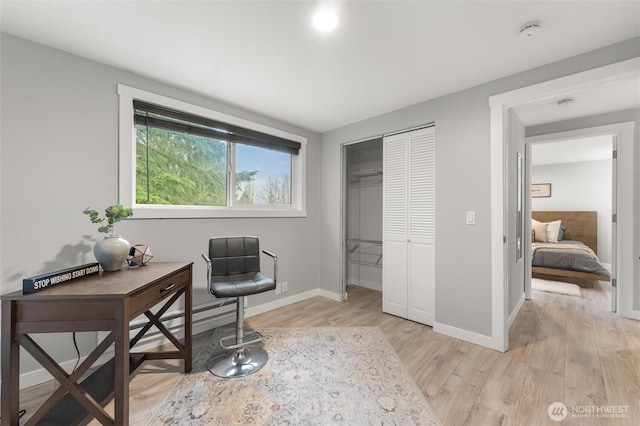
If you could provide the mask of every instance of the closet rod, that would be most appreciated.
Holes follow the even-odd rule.
[[[375,136],[371,136],[356,140],[343,143],[344,146],[347,146],[364,142],[371,142],[378,139],[382,140],[384,136],[385,135],[379,135]]]
[[[396,131],[391,133],[384,134],[384,137],[390,136],[394,135],[408,132],[425,128],[433,127],[435,126],[435,122],[431,122],[419,126],[405,129]]]

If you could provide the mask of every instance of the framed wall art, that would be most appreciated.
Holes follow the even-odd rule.
[[[551,183],[541,183],[539,184],[532,184],[531,187],[531,197],[534,198],[551,197]]]

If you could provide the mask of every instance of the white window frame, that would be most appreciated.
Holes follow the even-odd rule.
[[[209,218],[242,217],[306,217],[306,152],[307,138],[247,120],[171,98],[121,84],[118,84],[119,106],[119,203],[133,208],[134,218]],[[299,155],[291,155],[291,205],[234,205],[235,195],[235,177],[232,172],[227,176],[228,194],[228,206],[191,206],[138,204],[135,197],[136,173],[136,134],[133,119],[133,99],[147,102],[219,121],[295,141],[301,144]],[[227,155],[235,161],[233,155]],[[228,149],[233,149],[231,143]]]

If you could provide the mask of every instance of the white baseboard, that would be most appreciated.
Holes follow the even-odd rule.
[[[640,320],[640,311],[638,310],[633,310],[628,314],[630,315],[621,315],[619,316],[636,320]]]
[[[465,330],[459,328],[436,322],[435,321],[433,328],[434,332],[458,339],[499,351],[502,352],[501,348],[496,347],[495,339],[489,336],[483,335]]]
[[[31,371],[24,373],[20,374],[20,389],[24,389],[43,383],[53,380],[53,376],[50,375],[46,369],[42,368],[40,369]],[[68,360],[70,361],[61,362],[59,365],[68,373],[70,373],[76,364],[76,360]],[[80,364],[84,361],[86,357],[80,357]],[[101,361],[100,365],[103,363]]]
[[[525,301],[525,294],[523,293],[520,298],[516,306],[512,312],[510,314],[508,320],[507,330],[509,330],[516,317]]]
[[[340,295],[323,289],[316,289],[290,296],[256,306],[245,308],[245,319],[253,316],[273,310],[317,296],[321,296],[336,301],[341,301]]]
[[[342,301],[342,296],[338,293],[331,292],[327,290],[321,289],[317,289],[318,293],[317,295],[336,301]]]
[[[204,311],[193,315],[193,335],[212,330],[217,327],[235,322],[235,304],[225,306]],[[276,301],[246,308],[244,317],[249,317],[316,296],[322,296],[337,301],[341,300],[340,295],[323,289],[317,289],[280,299]],[[135,347],[134,351],[145,351],[169,343],[168,339],[154,327],[145,334]],[[54,380],[46,369],[42,368],[20,374],[20,389],[26,388]],[[167,329],[173,333],[179,339],[184,338],[184,317],[180,317],[164,322]],[[94,362],[94,367],[100,366],[112,358],[114,350],[113,345]],[[61,367],[70,373],[76,363],[76,359],[60,362]],[[140,323],[147,323],[143,318],[132,321],[131,326],[135,326]],[[98,342],[107,336],[109,332],[98,332]],[[212,306],[220,302],[212,302],[207,304],[198,305],[197,309],[208,305]],[[139,329],[130,330],[131,337],[135,336]],[[183,313],[183,309],[168,312],[172,314]],[[86,356],[80,357],[80,364],[85,360]]]
[[[205,332],[217,327],[231,323],[235,321],[235,305],[229,305],[202,312],[193,315],[193,335]],[[134,348],[134,351],[146,351],[160,346],[170,342],[158,329],[151,328]],[[20,390],[53,380],[53,376],[44,368],[20,374]],[[184,338],[184,317],[179,317],[174,319],[164,322],[165,327],[179,339]],[[98,359],[92,367],[97,367],[109,361],[114,355],[114,348],[112,344]],[[76,359],[60,362],[61,368],[70,373],[76,363]],[[98,332],[98,343],[108,336],[109,332]],[[131,322],[131,326],[147,322],[144,320],[138,319]],[[129,337],[134,337],[140,329],[132,329]],[[172,314],[183,313],[183,309],[168,312]],[[212,303],[198,306],[198,308],[208,305],[215,305],[216,301]],[[85,360],[87,356],[82,356],[78,365]]]

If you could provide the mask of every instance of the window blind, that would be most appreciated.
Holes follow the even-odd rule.
[[[254,146],[287,153],[294,155],[298,155],[301,143],[276,136],[196,115],[141,101],[133,100],[134,112],[134,121],[136,125],[141,125],[207,137],[214,139]]]

